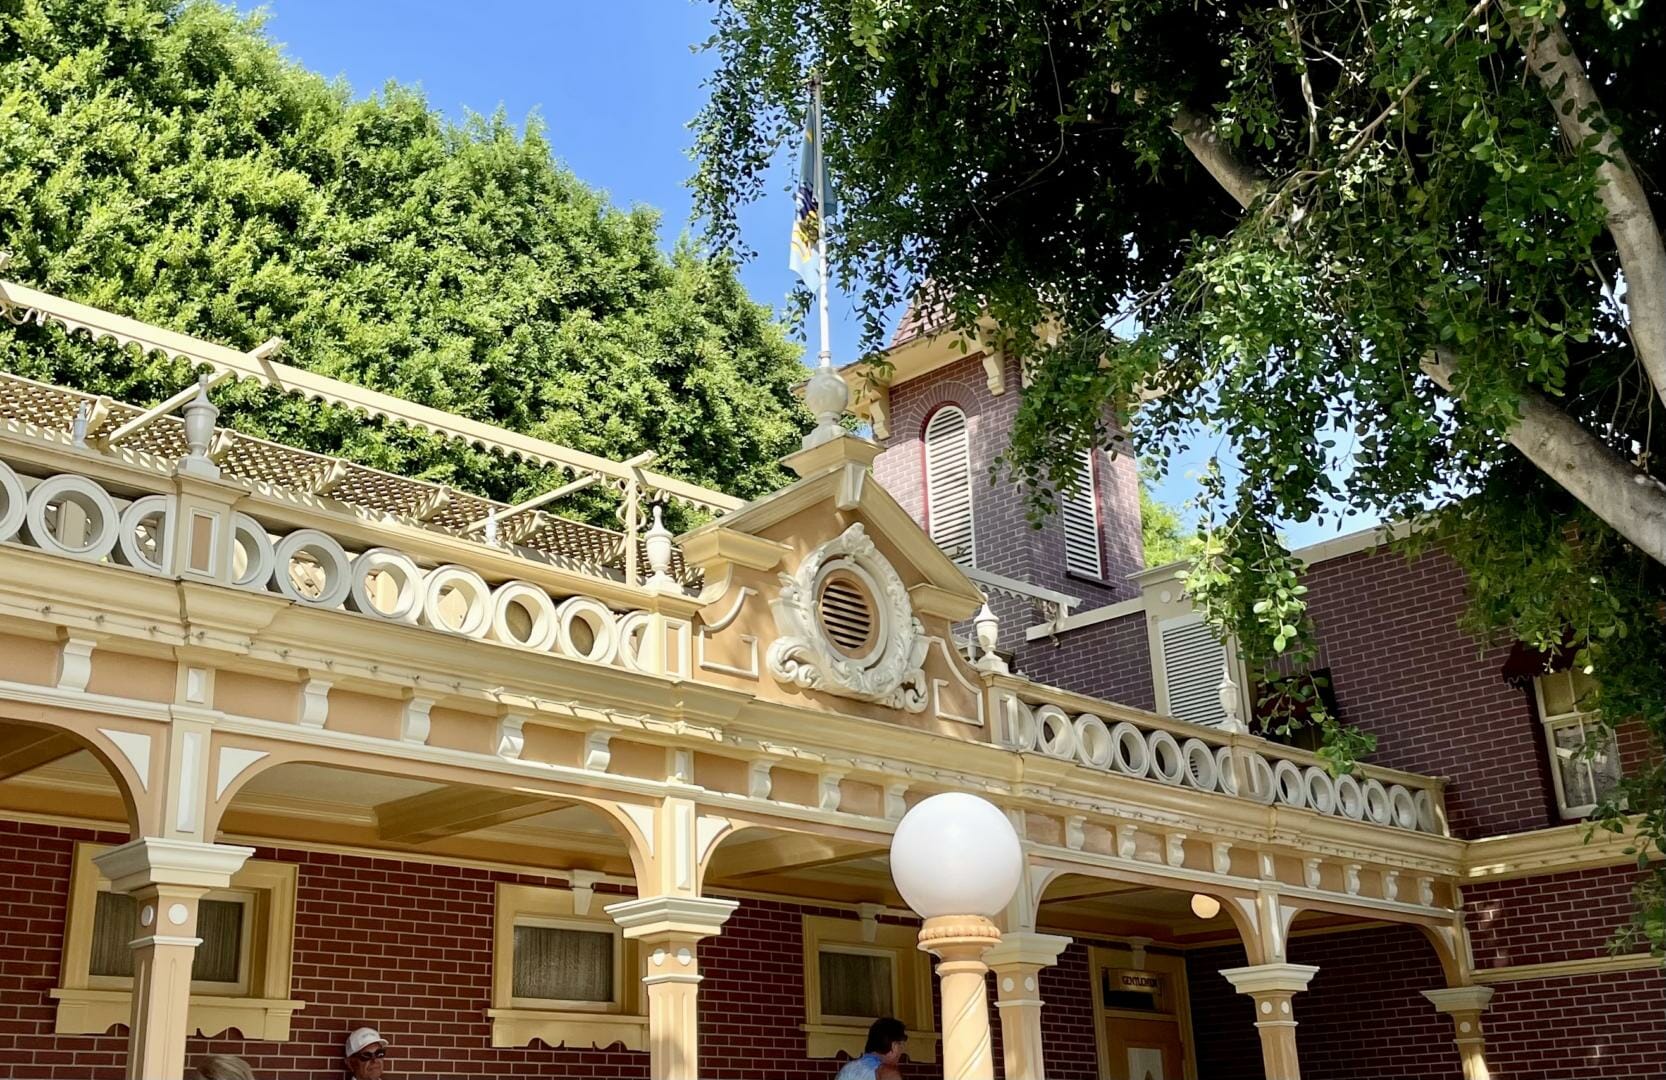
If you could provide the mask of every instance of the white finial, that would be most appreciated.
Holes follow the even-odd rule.
[[[92,403],[84,400],[78,407],[73,421],[71,434],[73,444],[78,447],[86,447],[86,436],[92,413]]]
[[[1247,733],[1248,729],[1241,716],[1241,706],[1237,686],[1232,680],[1230,658],[1223,665],[1222,679],[1218,687],[1219,702],[1223,711],[1223,719],[1220,725],[1221,730],[1231,733]]]
[[[663,522],[663,504],[656,502],[652,504],[653,524],[644,534],[644,545],[651,573],[646,583],[647,587],[657,591],[678,590],[679,586],[669,572],[672,563],[673,545],[673,535]]]
[[[806,384],[805,403],[818,422],[816,428],[803,438],[803,449],[809,449],[844,435],[845,431],[840,422],[849,405],[850,389],[844,380],[834,370],[830,364],[823,364]]]
[[[974,665],[980,670],[988,672],[1006,673],[1009,669],[996,650],[999,637],[999,620],[989,606],[986,598],[984,604],[973,620],[977,642],[982,651]]]
[[[185,437],[188,449],[188,453],[181,463],[183,469],[200,475],[218,475],[219,469],[207,455],[213,440],[219,410],[208,397],[209,378],[206,374],[199,377],[197,395],[183,407]]]

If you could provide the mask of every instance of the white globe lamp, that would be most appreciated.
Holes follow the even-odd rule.
[[[1014,895],[1023,875],[1024,857],[1017,835],[1003,812],[986,800],[966,793],[951,792],[932,796],[915,805],[900,821],[891,845],[891,875],[905,901],[923,920],[919,947],[937,956],[942,1003],[944,1075],[967,1080],[993,1080],[994,1074],[987,1001],[985,953],[1000,942],[1000,932],[990,918],[1003,911]]]

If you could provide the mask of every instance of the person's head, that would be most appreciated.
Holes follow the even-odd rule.
[[[877,1020],[870,1026],[864,1052],[879,1055],[884,1063],[894,1065],[899,1063],[906,1048],[908,1037],[906,1026],[899,1019],[886,1017]]]
[[[249,1065],[238,1057],[227,1055],[210,1055],[199,1060],[188,1074],[186,1080],[255,1080],[254,1075]]]
[[[347,1074],[355,1080],[379,1080],[383,1075],[388,1043],[374,1028],[362,1027],[352,1032],[347,1038],[344,1049],[344,1063]]]

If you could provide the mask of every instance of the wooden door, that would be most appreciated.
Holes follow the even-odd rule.
[[[1138,1019],[1117,1017],[1106,1019],[1110,1046],[1109,1062],[1112,1073],[1111,1080],[1184,1080],[1184,1050],[1178,1024],[1171,1019]]]

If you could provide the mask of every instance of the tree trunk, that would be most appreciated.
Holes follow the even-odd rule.
[[[1598,191],[1617,250],[1626,283],[1626,305],[1632,343],[1657,395],[1666,403],[1666,250],[1644,188],[1605,115],[1600,102],[1559,20],[1528,23],[1512,4],[1504,9],[1523,50],[1530,70],[1547,91],[1563,134],[1577,148],[1592,142],[1602,160],[1597,169]]]
[[[1521,419],[1508,430],[1506,437],[1526,458],[1639,549],[1659,563],[1666,564],[1666,487],[1643,471],[1631,465],[1565,413],[1531,390],[1522,392],[1519,404]],[[1451,393],[1457,369],[1454,355],[1443,349],[1423,364],[1425,371],[1444,389]]]

